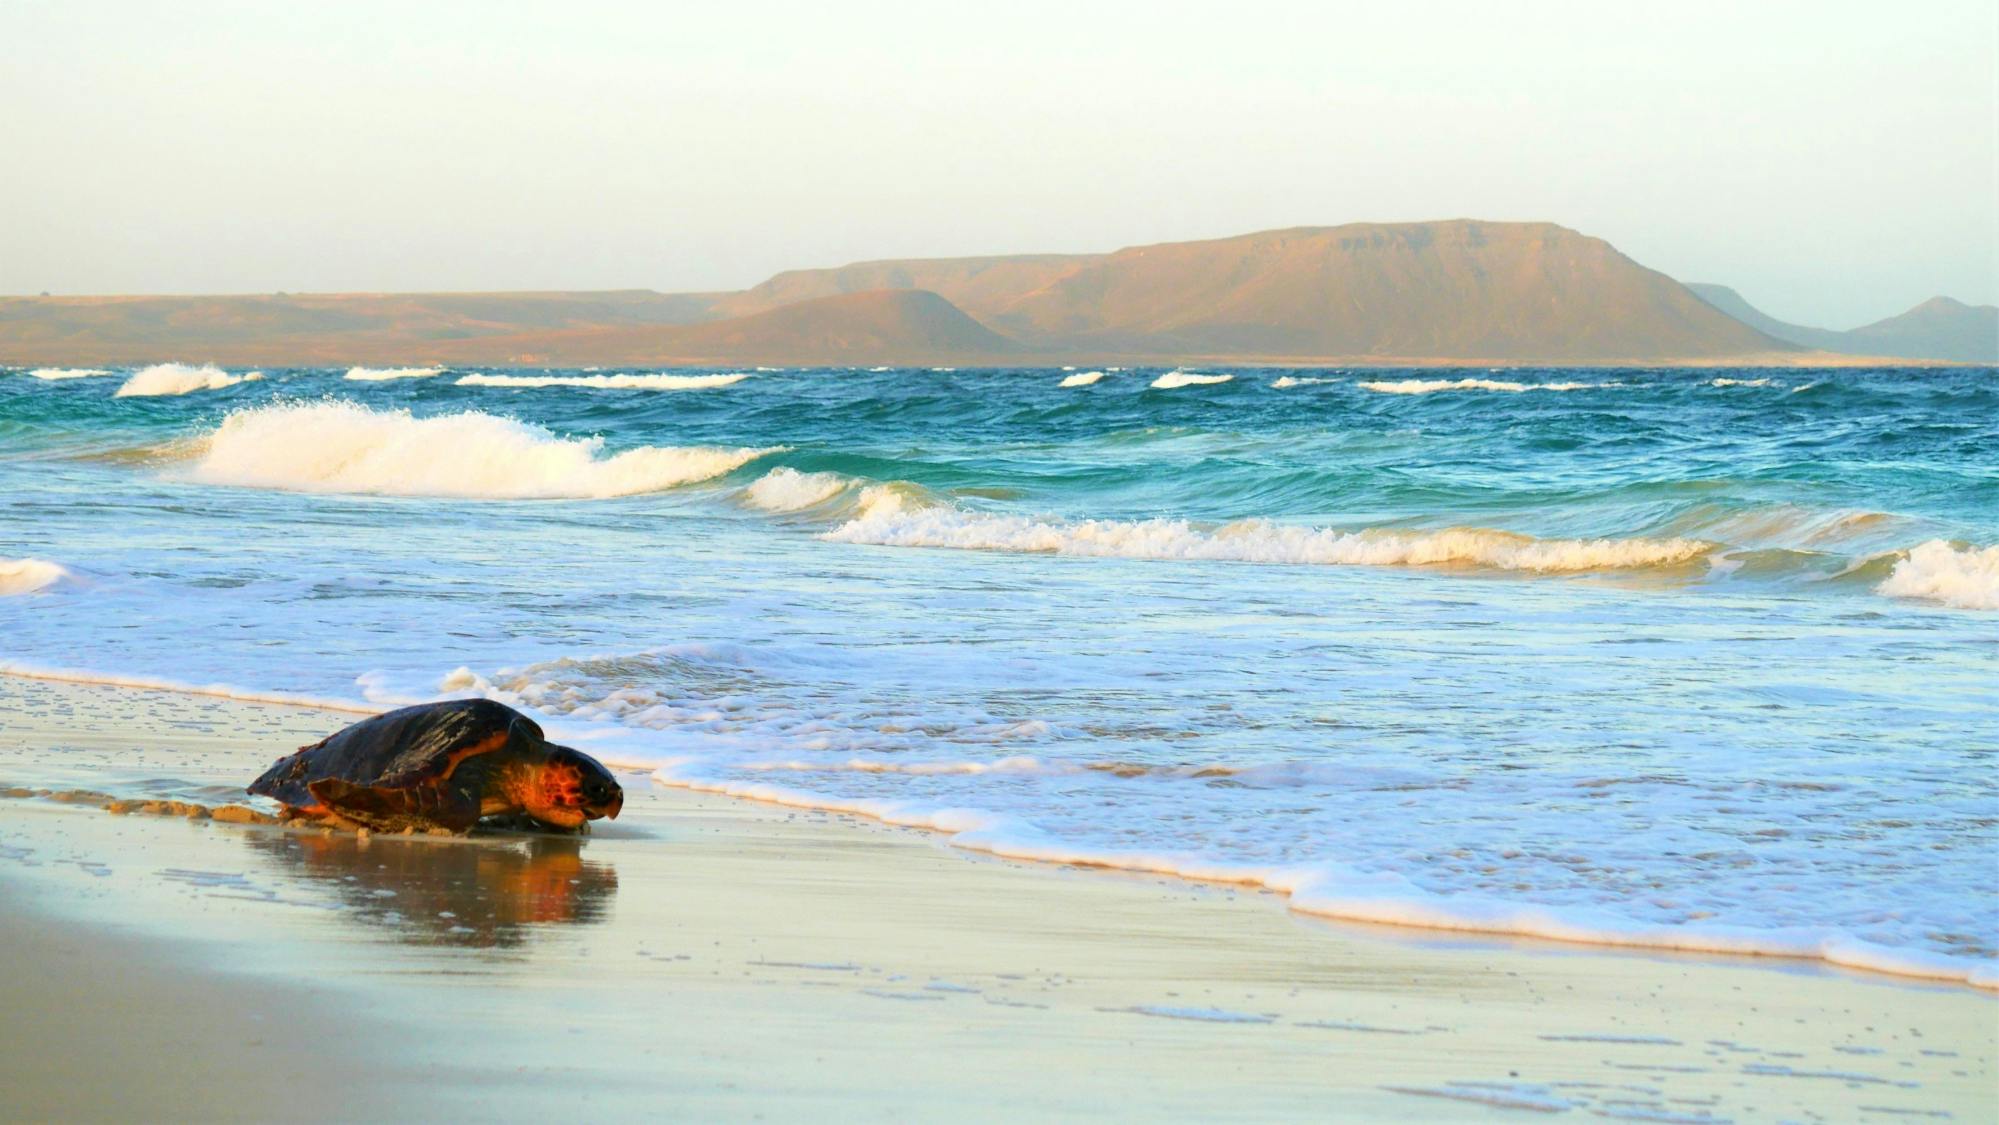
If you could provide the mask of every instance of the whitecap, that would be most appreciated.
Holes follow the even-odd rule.
[[[602,498],[658,491],[719,477],[774,450],[761,448],[643,447],[605,456],[602,438],[564,438],[536,425],[474,411],[418,418],[403,410],[374,410],[353,402],[282,404],[233,411],[209,437],[189,475],[202,483],[320,492],[505,499]]]
[[[1060,381],[1059,386],[1066,388],[1092,385],[1104,378],[1106,373],[1102,371],[1090,371],[1068,375]]]
[[[1281,376],[1270,384],[1273,388],[1284,389],[1296,387],[1339,383],[1345,380],[1333,378]]]
[[[704,374],[700,375],[646,374],[624,374],[581,376],[528,376],[474,373],[463,376],[456,381],[456,385],[533,388],[557,386],[608,389],[663,390],[690,390],[729,386],[750,377],[748,373]]]
[[[1534,391],[1560,392],[1617,387],[1625,385],[1619,382],[1588,383],[1582,382],[1529,383],[1500,380],[1464,378],[1456,380],[1433,380],[1411,379],[1387,381],[1362,381],[1357,385],[1372,392],[1394,394],[1427,394],[1448,391],[1477,390],[1516,393]]]
[[[819,472],[802,472],[786,467],[778,467],[765,474],[744,490],[744,499],[752,506],[772,512],[796,512],[822,504],[847,491],[855,482],[851,479],[835,473]]]
[[[12,558],[0,557],[0,596],[14,596],[40,592],[74,580],[74,573],[59,564],[38,558]]]
[[[1095,557],[1329,565],[1418,566],[1451,564],[1548,573],[1648,567],[1690,562],[1708,554],[1715,545],[1694,539],[1541,539],[1497,530],[1462,528],[1422,531],[1394,529],[1346,531],[1294,526],[1251,520],[1210,528],[1175,519],[1058,521],[972,512],[934,505],[913,507],[905,496],[884,494],[871,498],[865,495],[857,518],[824,534],[829,541],[903,547],[927,547]]]
[[[1711,380],[1709,385],[1718,388],[1737,386],[1752,387],[1766,387],[1774,384],[1775,380],[1770,378],[1744,379],[1738,379],[1722,377]]]
[[[443,373],[447,369],[440,367],[371,368],[358,366],[349,369],[344,376],[345,380],[373,382],[434,377]]]
[[[1887,596],[1927,600],[1955,608],[1987,610],[1999,609],[1999,545],[1983,548],[1961,547],[1942,540],[1932,540],[1912,548],[1898,561],[1889,577],[1876,587],[1876,592]]]
[[[1214,374],[1177,370],[1160,375],[1149,385],[1153,388],[1162,389],[1170,389],[1193,385],[1208,385],[1226,383],[1235,377],[1231,374]]]
[[[164,363],[141,368],[115,393],[114,397],[176,396],[202,390],[218,389],[263,378],[261,371],[237,375],[213,365],[194,366],[176,363]]]
[[[55,381],[82,378],[106,376],[112,374],[110,370],[83,368],[72,369],[60,368],[37,368],[24,372],[29,376],[46,381]]]

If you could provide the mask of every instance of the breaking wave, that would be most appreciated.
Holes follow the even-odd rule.
[[[1999,544],[1985,548],[1959,547],[1943,540],[1932,540],[1912,548],[1898,561],[1889,577],[1876,587],[1876,592],[1891,597],[1922,599],[1961,609],[1999,610]]]
[[[728,386],[751,377],[747,372],[693,375],[653,374],[631,374],[568,376],[526,376],[473,373],[455,380],[459,386],[549,387],[557,386],[610,389],[687,390]]]
[[[176,363],[167,363],[149,366],[139,370],[115,393],[114,397],[140,397],[181,395],[196,391],[218,389],[263,378],[262,372],[252,372],[242,375],[233,374],[213,365],[194,366]]]
[[[1231,374],[1211,374],[1176,370],[1160,375],[1149,385],[1153,388],[1162,389],[1170,389],[1193,385],[1208,385],[1226,383],[1235,377]]]
[[[498,499],[604,498],[659,491],[718,477],[777,449],[765,448],[643,447],[605,456],[602,438],[563,438],[541,427],[476,411],[418,418],[403,410],[376,410],[348,401],[272,405],[233,411],[209,438],[190,475],[200,482],[298,491]]]
[[[1710,385],[1718,388],[1735,386],[1762,387],[1771,385],[1776,381],[1770,378],[1742,379],[1724,378],[1717,378],[1710,381]]]
[[[801,472],[784,466],[772,470],[744,489],[744,498],[754,507],[773,512],[796,512],[821,505],[843,494],[856,482],[839,474],[822,472]]]
[[[1411,379],[1387,381],[1361,381],[1357,385],[1369,391],[1392,394],[1427,394],[1448,391],[1476,390],[1506,392],[1548,391],[1556,392],[1618,387],[1624,384],[1617,382],[1593,383],[1573,382],[1533,383],[1471,378],[1463,378],[1456,380],[1433,380]]]
[[[1282,376],[1270,383],[1273,388],[1283,389],[1301,386],[1305,386],[1340,383],[1345,380],[1331,378]]]
[[[440,367],[410,367],[377,369],[357,366],[348,370],[343,378],[352,381],[374,382],[434,377],[443,373],[447,369]]]
[[[1059,387],[1075,387],[1092,385],[1105,377],[1106,373],[1102,371],[1089,371],[1068,375],[1061,380]]]
[[[36,368],[25,372],[28,376],[47,381],[55,381],[81,378],[105,376],[112,374],[109,370],[97,369]]]
[[[24,595],[41,591],[74,579],[72,572],[59,564],[36,558],[0,558],[0,596]]]
[[[1434,531],[1314,529],[1252,519],[1211,528],[1175,519],[1059,521],[971,512],[949,507],[912,505],[904,495],[884,492],[879,485],[864,492],[858,517],[824,534],[828,541],[902,547],[922,547],[1118,558],[1320,565],[1415,566],[1453,565],[1548,573],[1640,568],[1687,563],[1707,556],[1717,545],[1696,539],[1544,539],[1489,529],[1455,528]]]

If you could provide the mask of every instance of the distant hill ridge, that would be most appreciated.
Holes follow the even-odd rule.
[[[1775,338],[1826,351],[1845,354],[1904,357],[1970,363],[1999,364],[1999,305],[1971,306],[1948,297],[1930,298],[1904,313],[1847,331],[1801,326],[1780,321],[1756,309],[1734,289],[1718,284],[1689,283],[1687,288],[1719,310]]]
[[[1208,240],[1133,247],[1106,254],[1054,254],[876,261],[829,269],[786,271],[751,289],[729,293],[662,294],[653,292],[0,298],[0,362],[102,364],[178,359],[247,364],[452,363],[489,365],[738,363],[829,364],[1043,362],[1116,358],[1140,362],[1631,363],[1802,362],[1817,343],[1714,293],[1704,297],[1630,259],[1605,242],[1555,224],[1460,221],[1303,227]],[[1955,302],[1936,303],[1855,333],[1886,347],[1959,320]]]
[[[930,362],[940,357],[976,357],[1002,363],[1017,346],[983,326],[940,296],[926,290],[868,290],[811,299],[744,316],[689,325],[656,325],[585,329],[455,341],[437,347],[437,358],[475,364],[498,350],[518,361],[551,364],[619,364],[764,362],[797,365],[827,365]]]

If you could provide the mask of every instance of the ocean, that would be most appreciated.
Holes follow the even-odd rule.
[[[1999,373],[1989,369],[1687,370],[510,370],[222,369],[166,364],[143,370],[0,370],[0,670],[323,701],[363,710],[474,692],[524,707],[561,739],[667,784],[876,816],[1001,854],[1238,881],[1286,893],[1293,908],[1333,917],[1647,947],[1785,955],[1999,988]]]

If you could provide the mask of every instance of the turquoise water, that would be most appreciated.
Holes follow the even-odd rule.
[[[0,591],[0,658],[14,665],[383,704],[476,690],[532,709],[568,739],[666,782],[862,812],[951,831],[965,847],[1258,881],[1323,914],[1651,945],[1756,950],[1999,983],[1999,776],[1999,375],[1990,370],[1666,371],[1062,371],[445,372],[356,380],[339,371],[177,369],[58,378],[0,372]]]

